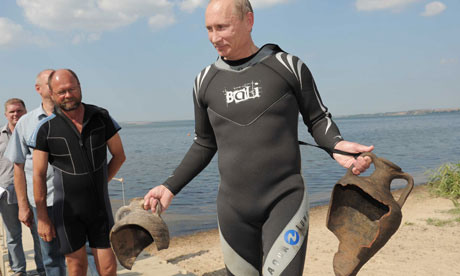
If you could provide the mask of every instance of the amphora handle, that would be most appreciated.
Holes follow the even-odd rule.
[[[379,161],[379,159],[374,153],[370,152],[363,152],[358,156],[361,157],[365,157],[367,156],[371,158],[371,163],[373,163],[375,167],[375,170],[377,170],[381,165]],[[351,175],[349,176],[362,177],[358,175],[355,175],[352,171],[352,170],[354,167],[352,164],[348,169],[346,174]]]
[[[163,206],[161,204],[159,200],[158,200],[155,212],[154,214],[158,216],[160,216],[163,210]],[[143,199],[139,201],[139,206],[143,211],[144,209],[144,199]]]
[[[400,196],[397,202],[401,209],[404,204],[414,185],[414,181],[411,175],[407,173],[402,172],[400,168],[396,165],[389,161],[385,159],[377,157],[374,153],[370,152],[364,152],[359,156],[363,157],[367,156],[371,158],[371,162],[375,165],[375,170],[373,174],[377,171],[384,168],[386,163],[392,166],[395,170],[397,167],[397,172],[392,172],[396,175],[391,179],[406,179],[407,183]],[[348,168],[347,174],[354,175],[352,171],[353,165]],[[361,176],[356,176],[359,177]]]
[[[404,179],[408,182],[407,183],[400,196],[397,202],[401,209],[414,186],[414,182],[413,178],[410,174],[401,172],[399,176],[398,176],[393,179]]]
[[[138,201],[138,206],[131,204],[127,206],[123,206],[118,209],[115,215],[115,222],[117,222],[129,214],[134,211],[133,208],[135,209],[144,210],[144,199],[142,199]],[[163,207],[160,202],[158,202],[156,210],[153,214],[159,217],[162,212]],[[150,210],[145,210],[148,211]]]

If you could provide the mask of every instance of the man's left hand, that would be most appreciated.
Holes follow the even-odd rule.
[[[348,169],[349,167],[353,165],[352,171],[354,175],[358,175],[364,172],[369,168],[372,161],[370,157],[366,156],[365,158],[360,156],[355,159],[354,157],[340,154],[334,153],[333,158],[342,166]],[[341,141],[335,145],[335,149],[343,151],[352,153],[371,152],[374,148],[374,146],[367,146],[352,142],[346,141]]]
[[[43,240],[47,242],[51,242],[56,236],[55,228],[53,224],[49,218],[45,218],[47,219],[38,219],[37,230],[37,231],[39,235]]]

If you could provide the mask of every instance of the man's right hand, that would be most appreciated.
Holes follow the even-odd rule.
[[[49,218],[45,218],[47,219],[40,219],[38,220],[37,229],[38,234],[44,241],[49,242],[56,237],[55,228],[53,224]]]
[[[30,228],[32,224],[34,217],[32,212],[29,206],[27,205],[25,206],[19,206],[18,219],[28,227]]]
[[[28,227],[30,228],[32,224],[34,217],[29,205],[27,194],[27,190],[25,174],[24,168],[25,164],[23,163],[14,163],[14,186],[18,203],[18,208],[19,210],[18,215],[18,219]]]
[[[150,210],[155,213],[158,203],[160,203],[162,208],[160,212],[164,212],[169,206],[174,196],[172,192],[164,186],[162,184],[151,189],[144,197],[144,209],[146,210]]]

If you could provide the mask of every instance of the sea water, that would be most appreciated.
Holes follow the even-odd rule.
[[[453,112],[411,116],[371,116],[355,118],[338,118],[334,119],[345,139],[367,145],[375,145],[374,153],[391,161],[399,166],[414,177],[416,185],[426,183],[428,177],[426,170],[435,169],[445,162],[460,163],[460,112]],[[127,200],[134,197],[143,197],[148,190],[164,182],[178,165],[193,142],[194,132],[194,121],[174,121],[168,122],[134,123],[121,123],[122,127],[120,132],[127,159],[116,176],[124,178],[124,195]],[[163,214],[172,236],[182,235],[217,227],[216,214],[216,198],[219,182],[217,154],[207,168],[181,191],[173,200],[171,207]],[[345,174],[346,170],[340,166],[325,152],[320,149],[301,145],[302,172],[308,190],[311,206],[327,204],[334,184]],[[109,189],[111,198],[119,201],[123,196],[121,182],[111,181]],[[314,143],[304,124],[299,121],[299,140]],[[395,180],[391,188],[401,188],[407,183],[402,180]]]

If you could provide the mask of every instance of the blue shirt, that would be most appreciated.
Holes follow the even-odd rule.
[[[41,104],[39,107],[24,115],[20,119],[17,123],[6,150],[4,156],[12,162],[16,163],[25,164],[24,168],[25,172],[27,187],[27,194],[29,202],[33,207],[36,207],[33,192],[33,164],[32,157],[33,149],[28,147],[28,143],[36,128],[41,120],[48,117]],[[53,204],[54,193],[53,178],[53,170],[50,165],[48,165],[47,176],[47,206],[52,206]]]

